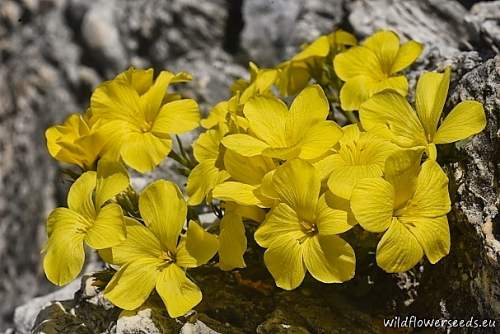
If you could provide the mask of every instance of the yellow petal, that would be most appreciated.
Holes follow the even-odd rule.
[[[395,73],[401,71],[409,66],[419,57],[422,52],[423,48],[423,44],[419,43],[415,41],[411,40],[401,45],[398,52],[395,60],[392,65],[391,69],[391,73]]]
[[[425,146],[427,142],[424,130],[419,120],[406,99],[396,92],[389,91],[385,91],[375,95],[360,106],[360,117],[363,128],[369,131],[373,128],[380,127],[389,127],[394,136],[393,141],[397,144],[404,147]]]
[[[214,187],[212,194],[213,197],[221,200],[228,201],[232,201],[238,204],[242,205],[251,206],[251,205],[262,206],[263,204],[259,198],[256,195],[255,190],[258,188],[255,186],[239,182],[228,181],[220,184]]]
[[[467,138],[482,131],[486,125],[486,118],[482,104],[476,101],[463,101],[454,107],[453,109],[446,117],[439,127],[436,133],[433,141],[437,144],[443,144],[450,143]]]
[[[119,271],[115,274],[104,290],[104,296],[114,305],[125,310],[134,310],[141,306],[148,298],[155,286],[159,275],[158,268],[162,263],[160,259],[146,258],[142,258],[126,264],[121,267]]]
[[[372,94],[374,94],[382,91],[388,89],[396,91],[396,92],[402,96],[406,96],[408,93],[408,82],[405,76],[393,76],[378,82],[378,83],[375,90],[374,90]]]
[[[234,180],[254,185],[259,185],[262,181],[264,175],[275,168],[275,165],[271,158],[262,156],[246,157],[227,149],[224,155],[224,167]]]
[[[172,318],[179,317],[185,314],[195,306],[202,300],[202,294],[197,285],[187,278],[185,272],[180,268],[174,264],[173,264],[162,270],[156,284],[156,289],[161,298],[166,306],[168,313]]]
[[[395,199],[394,208],[397,209],[401,208],[414,194],[417,180],[417,176],[420,170],[420,167],[422,156],[424,150],[423,146],[410,149],[402,149],[395,152],[386,159],[384,170],[385,174],[384,178],[393,185],[395,193]]]
[[[328,205],[324,195],[322,195],[318,203],[316,223],[318,228],[319,235],[327,235],[338,234],[343,233],[349,230],[353,227],[348,221],[348,212],[344,210],[340,210],[332,208]]]
[[[125,241],[110,248],[99,250],[100,256],[108,263],[122,266],[126,263],[132,262],[142,258],[158,258],[161,254],[161,245],[159,240],[152,232],[152,231],[134,219],[125,216],[125,221],[127,236]]]
[[[229,109],[229,105],[228,101],[222,101],[218,103],[217,103],[210,111],[207,117],[207,118],[201,120],[200,123],[204,128],[209,129],[210,129],[221,123],[224,123],[226,120],[226,116],[230,110]]]
[[[382,68],[377,56],[373,51],[366,47],[359,46],[357,47],[353,47],[346,51],[336,55],[334,59],[334,66],[335,72],[340,79],[344,81],[347,81],[361,75],[376,79],[382,78],[383,76]]]
[[[177,245],[177,241],[185,222],[187,211],[187,206],[177,186],[173,182],[162,180],[157,180],[146,187],[141,194],[139,198],[139,211],[146,224],[160,241],[162,245],[172,252],[175,252]]]
[[[131,67],[128,70],[117,75],[116,79],[124,80],[130,84],[138,93],[140,95],[144,94],[153,84],[153,69],[151,68],[146,70],[142,69],[138,69]]]
[[[85,219],[75,212],[65,208],[57,208],[50,213],[47,225],[51,227],[43,262],[43,266],[46,276],[53,284],[60,285],[64,285],[70,282],[78,276],[82,269],[85,258],[85,253],[83,245],[84,232],[81,231],[86,229]]]
[[[448,190],[448,178],[439,165],[434,160],[428,160],[423,163],[417,179],[415,193],[409,203],[402,209],[398,210],[398,216],[436,217],[446,215],[451,209],[450,200]]]
[[[265,217],[265,209],[260,208],[256,206],[245,206],[237,204],[233,202],[225,202],[224,207],[227,212],[231,211],[247,219],[252,220],[259,223],[263,221]]]
[[[278,76],[277,86],[279,90],[281,95],[286,96],[291,96],[296,94],[306,87],[310,80],[311,76],[308,68],[306,63],[302,62],[293,62],[289,61],[284,63],[280,67],[279,78]]]
[[[364,178],[370,178],[382,176],[382,169],[375,164],[365,165],[349,165],[342,159],[340,155],[335,155],[332,159],[332,172],[328,180],[328,186],[330,191],[337,196],[347,199],[350,199],[354,187],[358,181]]]
[[[349,280],[354,276],[355,266],[355,256],[354,251],[350,245],[341,238],[335,235],[318,235],[320,236],[308,238],[304,243],[303,250],[303,256],[305,264],[308,270],[315,279],[324,283],[340,283]]]
[[[87,217],[94,217],[96,212],[93,201],[93,192],[95,188],[96,184],[96,172],[90,171],[82,174],[72,185],[68,193],[68,199],[67,197],[68,206],[71,210],[75,211]]]
[[[156,167],[169,153],[171,149],[172,143],[171,138],[159,138],[150,133],[131,133],[126,139],[121,150],[121,156],[126,164],[141,173],[145,173],[150,171]]]
[[[283,236],[275,239],[266,251],[264,255],[264,261],[275,281],[277,286],[286,290],[292,290],[298,287],[302,282],[305,276],[306,269],[302,257],[302,248],[297,240]]]
[[[357,44],[357,40],[355,36],[352,34],[345,31],[341,29],[337,29],[336,31],[328,35],[331,44],[337,47],[342,46],[353,46]]]
[[[391,69],[397,57],[400,45],[399,37],[395,33],[391,31],[379,31],[369,37],[363,42],[363,46],[368,48],[375,53],[378,59],[383,72],[387,74],[391,73]]]
[[[332,162],[335,158],[334,154],[329,154],[313,163],[314,167],[318,170],[322,182],[328,179],[333,169],[333,165]]]
[[[448,91],[450,79],[450,74],[451,70],[448,66],[443,73],[431,72],[424,72],[420,77],[417,83],[416,94],[416,110],[418,115],[427,134],[432,138],[436,132],[439,119],[441,115],[446,99]]]
[[[316,206],[319,196],[321,184],[321,180],[319,174],[311,164],[299,159],[295,159],[286,162],[277,169],[273,176],[273,183],[275,190],[279,195],[281,200],[297,212],[298,216],[309,221],[314,221],[313,217],[316,210]]]
[[[251,156],[261,155],[264,151],[269,145],[262,141],[249,135],[243,134],[233,134],[235,135],[230,135],[223,138],[222,142],[225,147],[235,152],[247,157],[253,157]]]
[[[300,92],[291,104],[290,109],[289,116],[286,121],[286,125],[287,137],[289,141],[296,141],[303,136],[303,130],[321,121],[325,121],[329,113],[329,103],[322,89],[319,85],[311,85]]]
[[[100,208],[104,203],[125,190],[126,190],[129,185],[129,177],[126,170],[122,164],[112,161],[100,159],[97,168],[97,179],[95,200],[96,208]]]
[[[423,257],[423,251],[418,241],[398,219],[394,218],[391,223],[389,228],[384,234],[377,247],[376,258],[377,263],[384,271],[391,273],[407,271],[416,265]]]
[[[328,181],[328,185],[331,192],[336,195],[346,199],[350,199],[353,188],[358,180],[368,177],[375,177],[382,176],[385,162],[388,156],[396,150],[397,146],[371,133],[362,132],[364,133],[354,134],[345,133],[341,142],[346,144],[341,144],[337,154],[334,154],[331,160],[331,165],[332,171]]]
[[[364,178],[359,181],[352,192],[351,201],[351,208],[356,219],[365,230],[372,232],[381,232],[387,229],[390,225],[393,214],[394,194],[394,190],[391,184],[381,178]]]
[[[197,127],[198,127],[200,119],[198,104],[193,99],[183,99],[167,103],[162,107],[155,119],[151,130],[153,134],[160,136],[171,133],[178,134],[190,131]]]
[[[218,249],[219,243],[216,236],[206,231],[197,223],[190,220],[186,236],[186,249],[197,261],[198,266],[205,264],[215,255]],[[183,266],[182,262],[177,261],[178,266]]]
[[[245,228],[243,224],[242,218],[239,214],[226,210],[225,214],[220,223],[219,244],[219,263],[218,265],[220,269],[226,271],[238,268],[245,268],[246,265],[243,257],[247,247],[247,241],[245,233]]]
[[[352,211],[349,200],[345,199],[335,195],[329,191],[326,191],[323,197],[328,206],[333,209],[345,212],[347,215],[347,220],[346,225],[344,225],[346,232],[349,228],[358,224],[358,223]],[[321,197],[320,202],[321,204]]]
[[[140,115],[139,112],[141,109],[139,95],[135,89],[126,82],[113,80],[105,82],[97,87],[91,97],[92,119],[115,120],[121,120],[128,123],[132,122],[132,123],[144,120],[144,115]]]
[[[400,217],[399,219],[414,236],[416,238],[423,249],[426,256],[432,264],[436,263],[442,258],[448,254],[450,250],[450,233],[447,218],[446,216],[442,216],[435,218],[413,217]]]
[[[188,177],[186,191],[189,197],[188,202],[189,205],[200,205],[203,201],[216,185],[220,184],[230,178],[230,174],[224,170],[219,170],[215,165],[215,160],[204,160],[194,167]]]
[[[300,143],[301,151],[299,157],[306,160],[318,158],[323,155],[334,146],[343,135],[341,128],[334,121],[323,121],[318,123],[306,130]]]
[[[224,135],[221,131],[215,130],[209,130],[199,135],[199,136],[193,145],[193,153],[195,157],[198,162],[209,159],[217,159],[219,155],[221,141]]]
[[[315,40],[292,58],[292,61],[298,61],[305,60],[312,57],[326,57],[330,50],[329,46],[329,42],[327,36],[321,36]]]
[[[297,240],[301,238],[305,235],[302,231],[299,218],[296,212],[287,205],[282,203],[280,203],[269,212],[266,216],[266,218],[256,231],[254,236],[257,243],[262,247],[266,248],[270,247],[274,240],[286,235],[287,238]]]
[[[103,249],[117,245],[126,239],[126,229],[122,209],[117,203],[111,203],[101,208],[96,219],[93,224],[89,229],[85,238],[85,242],[91,247],[95,249]]]
[[[144,114],[147,121],[151,121],[154,120],[160,109],[162,103],[166,94],[167,88],[170,82],[174,75],[167,71],[162,71],[155,80],[153,84],[140,98],[141,109]]]
[[[255,133],[257,137],[273,147],[286,147],[285,126],[288,113],[286,105],[278,99],[274,97],[258,96],[248,101],[244,106],[243,112],[245,116],[249,121],[250,129]]]
[[[348,79],[342,86],[340,93],[340,100],[342,109],[347,111],[356,110],[360,109],[361,104],[370,98],[378,89],[378,82],[374,80],[370,77],[364,75],[360,75],[353,78]]]

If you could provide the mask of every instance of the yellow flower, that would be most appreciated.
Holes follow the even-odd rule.
[[[448,91],[450,79],[450,68],[448,67],[444,73],[430,72],[423,73],[418,81],[416,91],[416,114],[405,98],[394,92],[386,91],[377,94],[363,104],[360,110],[361,125],[368,131],[372,130],[384,133],[395,143],[403,147],[415,147],[422,146],[427,149],[427,155],[432,159],[436,159],[436,149],[435,144],[444,144],[462,140],[483,130],[486,125],[486,119],[482,104],[476,101],[464,101],[455,106],[443,121],[439,124]]]
[[[232,95],[240,94],[240,103],[243,104],[245,103],[252,97],[260,95],[271,95],[271,87],[275,82],[277,78],[278,70],[274,69],[260,69],[255,63],[251,62],[249,63],[250,73],[250,79],[249,81],[242,79],[236,80],[231,87],[231,91]]]
[[[95,163],[100,153],[104,143],[99,139],[95,130],[96,126],[90,124],[87,115],[83,115],[76,113],[71,115],[65,120],[63,124],[50,127],[46,130],[45,135],[47,142],[47,147],[49,152],[52,157],[59,161],[80,166],[82,169],[87,170],[93,169]]]
[[[85,258],[84,243],[95,249],[103,249],[116,245],[125,240],[126,233],[122,209],[118,204],[108,202],[115,196],[127,188],[129,184],[128,175],[122,166],[111,161],[100,160],[97,169],[97,173],[93,171],[86,172],[79,177],[70,188],[68,195],[68,208],[56,208],[50,213],[47,223],[48,242],[44,250],[45,254],[43,264],[46,275],[51,282],[58,285],[64,285],[73,280],[81,271]]]
[[[193,150],[194,156],[198,163],[191,172],[188,177],[186,190],[189,197],[188,202],[189,205],[198,205],[202,203],[204,199],[208,196],[215,186],[223,182],[229,178],[230,174],[224,169],[223,158],[223,153],[220,149],[221,145],[221,140],[224,135],[224,130],[217,129],[211,129],[200,135],[193,145]]]
[[[321,181],[319,173],[311,164],[299,159],[294,159],[283,164],[276,170],[272,178],[272,184],[279,197],[279,204],[268,213],[264,222],[255,233],[255,238],[258,244],[267,249],[264,256],[265,263],[275,280],[278,287],[288,290],[294,289],[300,285],[304,278],[306,270],[316,279],[325,283],[334,283],[343,282],[353,277],[355,268],[355,256],[352,247],[337,235],[353,227],[347,223],[346,212],[332,209],[327,205],[324,195],[320,196]]]
[[[238,94],[226,101],[222,101],[216,104],[210,111],[207,118],[203,119],[200,123],[205,129],[209,129],[213,128],[217,126],[221,131],[225,132],[229,131],[229,128],[238,128],[247,123],[246,120],[242,121],[244,119],[239,115],[242,108],[240,104],[240,98]],[[235,126],[231,126],[232,123]],[[245,129],[248,126],[244,126]]]
[[[280,100],[274,97],[258,96],[248,101],[244,106],[243,112],[249,123],[249,134],[232,134],[223,138],[222,142],[225,147],[243,156],[249,157],[261,155],[283,159],[290,159],[296,157],[304,159],[314,159],[319,157],[329,150],[338,140],[342,135],[342,130],[335,122],[326,120],[329,112],[329,104],[321,88],[316,84],[305,89],[296,97],[288,111],[287,106]]]
[[[132,68],[113,79],[98,86],[91,98],[91,107],[94,119],[102,121],[100,128],[101,135],[109,141],[106,147],[106,154],[114,159],[121,157],[127,165],[142,173],[150,171],[160,163],[170,152],[172,144],[170,134],[178,134],[189,131],[198,126],[199,118],[198,104],[193,99],[177,99],[177,97],[167,96],[166,91],[169,84],[188,80],[189,76],[185,73],[173,74],[167,71],[162,71],[153,83],[152,70],[136,70]]]
[[[344,126],[344,136],[340,139],[338,151],[326,158],[328,164],[331,171],[328,181],[328,186],[333,194],[345,199],[350,199],[353,188],[357,181],[363,178],[382,176],[386,158],[397,149],[397,146],[388,141],[368,132],[361,132],[357,124]]]
[[[122,243],[100,253],[106,262],[121,266],[119,270],[113,277],[104,291],[106,297],[115,305],[126,310],[134,310],[141,306],[148,298],[154,288],[162,299],[171,317],[178,317],[183,315],[201,301],[202,294],[197,285],[187,278],[185,269],[199,266],[206,263],[213,257],[217,250],[218,244],[217,238],[206,231],[196,223],[191,221],[185,236],[181,234],[186,219],[187,207],[182,195],[176,185],[164,180],[158,180],[148,186],[141,194],[139,200],[139,210],[146,226],[132,219],[127,219],[127,239]]]
[[[247,242],[243,222],[244,217],[260,223],[263,219],[263,212],[261,208],[270,207],[273,199],[267,197],[262,192],[262,184],[266,178],[270,176],[276,167],[276,165],[271,158],[261,156],[249,157],[245,157],[230,150],[225,150],[223,161],[224,167],[230,178],[222,183],[216,185],[213,189],[212,196],[217,199],[225,201],[224,205],[225,209],[224,216],[220,224],[220,231],[219,238],[220,242],[219,257],[219,267],[223,270],[231,270],[235,268],[242,268],[246,266],[243,257],[246,250],[246,246]]]
[[[408,84],[406,77],[397,73],[409,66],[418,58],[423,48],[421,44],[414,41],[410,41],[401,45],[398,36],[394,33],[390,31],[379,31],[365,40],[360,46],[353,47],[346,51],[337,55],[334,59],[334,68],[338,77],[345,82],[340,91],[340,99],[342,110],[358,110],[361,104],[374,94],[387,89],[393,89],[403,96],[407,96]]]
[[[450,210],[450,202],[447,185],[448,179],[437,163],[431,159],[424,162],[416,178],[412,175],[415,170],[412,166],[418,166],[422,151],[414,150],[406,154],[414,157],[403,157],[395,160],[387,172],[389,182],[381,178],[366,178],[359,181],[352,192],[351,201],[351,208],[356,219],[365,230],[372,232],[385,232],[377,247],[376,259],[379,266],[387,272],[404,272],[415,266],[425,255],[433,265],[450,252],[450,234],[446,215]],[[411,172],[398,171],[398,164],[412,167],[404,167]]]
[[[231,150],[226,150],[224,156],[224,164],[225,168],[231,177],[231,179],[215,186],[212,193],[213,197],[222,200],[235,203],[244,206],[270,207],[269,198],[264,195],[261,191],[262,185],[265,179],[271,176],[276,166],[275,162],[270,157],[260,156],[246,157]]]
[[[339,29],[331,34],[321,36],[310,44],[306,46],[298,53],[289,60],[278,65],[279,73],[276,84],[282,95],[287,96],[295,95],[306,87],[312,77],[321,77],[324,72],[323,61],[332,53],[336,53],[344,50],[346,46],[352,46],[357,44],[356,38],[351,34]]]

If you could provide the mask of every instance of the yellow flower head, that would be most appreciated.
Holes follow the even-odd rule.
[[[50,213],[47,223],[48,242],[44,250],[45,254],[43,263],[44,271],[51,282],[58,285],[64,285],[73,280],[81,271],[85,258],[84,243],[95,249],[102,249],[117,245],[125,239],[126,233],[122,209],[118,204],[109,202],[112,198],[127,188],[129,184],[128,174],[120,164],[100,159],[97,169],[97,173],[93,171],[86,172],[79,177],[70,188],[68,195],[68,208],[56,208]]]
[[[357,181],[363,178],[382,176],[386,158],[397,149],[397,146],[382,138],[367,132],[361,132],[357,123],[343,127],[344,135],[340,140],[337,152],[327,157],[328,162],[331,173],[328,180],[328,186],[332,193],[344,199],[350,199],[353,188]]]
[[[226,101],[222,101],[216,104],[210,111],[209,115],[199,123],[206,129],[210,129],[217,127],[225,133],[231,129],[237,132],[241,128],[246,130],[248,126],[247,121],[242,116],[242,105],[240,105],[240,97],[238,93]]]
[[[335,122],[326,120],[329,113],[329,104],[323,91],[317,84],[303,90],[294,100],[289,110],[283,102],[275,97],[259,96],[250,100],[245,104],[243,112],[249,124],[249,134],[232,134],[223,138],[222,142],[225,147],[243,156],[250,157],[261,155],[285,160],[297,157],[308,160],[318,158],[330,149],[342,135],[342,130]]]
[[[360,115],[362,126],[368,131],[372,130],[382,132],[395,143],[403,147],[423,147],[427,149],[427,155],[432,159],[436,159],[436,149],[435,144],[444,144],[462,140],[483,130],[486,125],[486,119],[482,104],[476,101],[464,101],[455,106],[442,122],[440,122],[441,116],[446,99],[450,80],[450,68],[448,67],[443,73],[431,72],[426,72],[421,75],[418,81],[416,91],[416,113],[405,98],[392,91],[385,91],[377,94],[363,104],[360,109]]]
[[[353,47],[346,51],[337,55],[334,59],[334,68],[338,77],[345,82],[340,91],[340,99],[342,110],[358,110],[361,104],[374,94],[387,89],[393,89],[403,96],[407,96],[408,86],[407,79],[402,75],[396,74],[413,63],[421,53],[422,49],[422,45],[414,41],[410,41],[400,45],[399,37],[394,33],[390,31],[379,31],[365,40],[360,46]]]
[[[251,62],[249,63],[250,73],[250,79],[249,81],[242,79],[236,80],[234,84],[232,85],[231,90],[232,95],[240,94],[240,103],[243,104],[247,102],[251,97],[259,95],[271,95],[271,87],[275,82],[277,78],[278,71],[275,69],[260,69],[255,63]]]
[[[351,34],[340,29],[328,35],[322,35],[310,44],[305,46],[303,49],[289,60],[278,65],[279,73],[276,84],[280,92],[284,96],[288,96],[295,95],[306,87],[312,77],[322,77],[324,72],[323,63],[327,57],[344,50],[346,46],[352,46],[357,44],[356,38]]]
[[[113,277],[104,291],[106,297],[115,305],[126,310],[134,310],[141,306],[148,298],[151,293],[155,288],[163,301],[171,317],[178,317],[183,315],[200,302],[202,297],[200,289],[186,276],[185,269],[199,266],[206,263],[213,257],[217,250],[218,244],[217,238],[206,231],[194,221],[190,221],[186,235],[181,235],[182,230],[186,219],[187,207],[181,193],[174,183],[163,180],[158,180],[148,186],[141,194],[139,200],[139,209],[145,225],[140,223],[133,219],[128,218],[126,222],[127,238],[124,242],[100,253],[106,262],[121,266],[119,270]]]
[[[376,259],[379,266],[387,272],[404,272],[415,266],[425,255],[433,265],[450,252],[450,234],[446,215],[450,210],[450,201],[448,191],[448,179],[437,163],[432,160],[425,161],[422,166],[418,168],[422,151],[410,150],[399,154],[386,165],[386,181],[382,178],[366,178],[358,181],[352,193],[351,200],[351,207],[356,219],[365,230],[372,232],[385,232],[377,247]],[[416,179],[414,172],[418,172]]]
[[[230,178],[230,174],[224,169],[223,158],[223,151],[221,151],[221,141],[225,131],[215,128],[202,133],[198,138],[193,145],[193,150],[194,156],[198,163],[191,172],[188,177],[186,190],[189,197],[188,202],[189,205],[198,205],[202,203],[205,198],[209,195],[215,186]]]
[[[121,157],[127,165],[142,173],[150,171],[160,163],[170,152],[172,144],[170,134],[178,134],[189,131],[198,126],[199,120],[199,112],[197,103],[191,99],[179,99],[167,95],[166,91],[169,84],[189,80],[190,76],[184,73],[174,74],[163,70],[154,81],[153,78],[153,70],[137,70],[132,68],[113,79],[98,86],[91,97],[92,118],[101,122],[99,129],[101,136],[107,139],[106,154],[114,159]]]
[[[331,209],[326,203],[325,197],[320,195],[321,181],[319,173],[311,164],[299,159],[294,159],[283,164],[276,170],[272,178],[272,185],[279,198],[279,203],[267,215],[265,220],[255,233],[255,238],[258,244],[267,249],[264,256],[265,263],[279,287],[288,290],[294,289],[300,285],[304,278],[306,270],[316,279],[325,283],[334,283],[343,282],[352,278],[354,274],[355,264],[355,256],[352,247],[337,235],[349,230],[352,226],[347,223],[347,216],[345,211]]]
[[[76,113],[71,115],[60,125],[56,125],[51,127],[46,130],[45,135],[47,142],[47,147],[50,154],[53,158],[59,161],[71,164],[75,164],[86,170],[93,169],[95,163],[100,153],[104,143],[98,137],[95,130],[96,126],[90,124],[87,115],[83,115]]]

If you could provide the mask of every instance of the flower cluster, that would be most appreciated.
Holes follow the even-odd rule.
[[[342,236],[348,231],[355,236],[367,230],[377,236],[376,264],[388,273],[410,270],[425,257],[434,264],[450,252],[450,236],[447,215],[451,205],[448,190],[448,178],[438,163],[438,145],[463,140],[483,130],[487,122],[482,105],[475,101],[463,101],[442,118],[452,71],[421,73],[416,86],[414,109],[408,101],[408,81],[402,72],[420,56],[423,46],[413,40],[401,44],[398,36],[390,31],[377,32],[359,44],[354,36],[341,30],[318,38],[294,56],[273,68],[261,68],[250,62],[250,78],[236,80],[231,88],[231,97],[215,105],[206,118],[200,120],[197,102],[167,92],[168,85],[189,80],[189,74],[163,71],[154,79],[152,70],[130,69],[96,88],[86,113],[71,115],[63,124],[49,128],[46,133],[48,151],[56,160],[81,167],[69,191],[67,207],[54,209],[47,220],[48,241],[44,251],[44,268],[49,281],[60,285],[68,283],[81,272],[85,257],[84,244],[96,251],[115,273],[104,288],[105,296],[115,305],[126,310],[136,310],[154,293],[158,294],[172,317],[181,316],[199,303],[202,297],[200,289],[186,274],[186,270],[208,264],[227,270],[246,267],[247,224],[257,225],[253,238],[265,251],[263,261],[279,287],[288,290],[298,288],[307,273],[320,282],[329,283],[345,282],[354,276],[356,264],[355,250]],[[166,180],[154,181],[138,194],[130,185],[127,167],[142,173],[150,172],[168,155],[184,165],[188,178],[184,196],[178,186]],[[192,157],[179,145],[180,153],[172,151],[172,136],[192,130],[200,125],[204,130],[192,144]],[[206,231],[193,214],[211,209],[218,215],[213,234]]]

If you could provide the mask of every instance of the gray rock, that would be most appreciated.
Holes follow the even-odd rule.
[[[295,0],[291,1],[283,0],[253,0],[244,2],[243,13],[245,25],[242,35],[242,45],[253,60],[262,66],[273,66],[295,53],[302,44],[310,42],[319,36],[330,32],[342,21],[344,13],[343,0],[313,0],[305,1]]]
[[[120,35],[115,20],[115,11],[116,1],[103,0],[94,2],[85,14],[81,27],[81,31],[83,39],[90,52],[94,53],[94,57],[103,61],[108,69],[108,73],[115,73],[124,69],[129,62],[123,46],[120,39]]]
[[[75,280],[67,286],[47,295],[30,300],[27,304],[18,307],[15,311],[14,320],[16,327],[16,333],[21,334],[30,334],[37,317],[41,310],[49,305],[53,302],[59,300],[66,300],[73,299],[75,292],[79,289],[81,284],[80,280]]]
[[[491,2],[480,2],[474,5],[470,10],[470,14],[465,19],[475,25],[477,30],[482,34],[485,39],[487,44],[491,45],[496,53],[500,53],[500,1],[493,1]]]
[[[478,39],[477,32],[472,25],[464,21],[464,17],[468,14],[466,9],[459,2],[452,0],[424,0],[420,1],[412,0],[357,0],[350,4],[349,21],[355,31],[364,36],[369,35],[378,30],[385,29],[393,29],[399,34],[407,38],[411,38],[423,43],[427,46],[436,46],[443,56],[450,56],[461,48],[473,49],[469,41]]]

